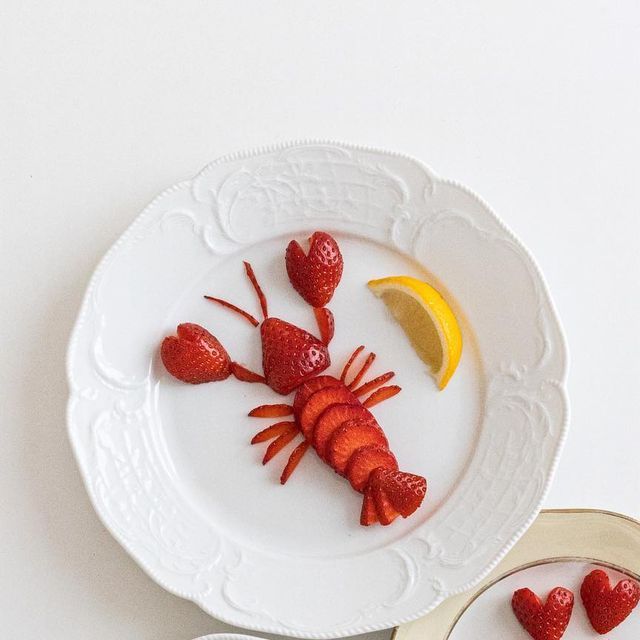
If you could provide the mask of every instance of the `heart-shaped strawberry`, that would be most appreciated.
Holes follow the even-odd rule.
[[[193,323],[184,323],[177,326],[177,336],[169,336],[164,339],[161,346],[161,358],[164,365],[170,374],[182,381],[193,384],[197,384],[222,380],[228,378],[233,368],[228,354],[221,344],[214,336],[201,326]]]
[[[292,240],[287,247],[285,260],[287,272],[292,285],[308,304],[317,308],[325,306],[330,300],[341,279],[343,268],[343,259],[338,244],[332,236],[325,232],[316,231],[309,240],[310,246],[307,256],[298,241]]]
[[[582,584],[580,594],[588,617],[594,630],[601,634],[606,634],[625,620],[640,601],[640,585],[632,579],[623,579],[612,589],[609,578],[604,571],[597,569],[587,575]]]
[[[330,366],[330,358],[326,345],[310,333],[298,327],[277,318],[269,317],[261,325],[262,350],[264,375],[269,386],[279,394],[288,394],[309,378],[316,375]]]
[[[536,594],[528,588],[518,589],[512,596],[512,609],[517,619],[534,640],[558,640],[563,636],[571,617],[574,603],[574,597],[571,591],[562,587],[556,587],[550,592],[544,605]]]

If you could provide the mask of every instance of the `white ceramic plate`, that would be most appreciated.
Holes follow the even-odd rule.
[[[68,358],[70,435],[91,500],[109,530],[156,581],[226,622],[251,629],[310,638],[340,637],[393,626],[423,615],[448,596],[469,588],[485,576],[533,521],[546,492],[566,433],[566,346],[544,282],[529,254],[478,197],[405,156],[330,143],[295,144],[227,157],[211,164],[192,180],[172,187],[150,204],[104,258],[91,280],[71,342]],[[206,325],[238,360],[255,370],[260,368],[260,337],[248,324],[202,300],[204,291],[217,294],[255,311],[257,306],[243,275],[242,260],[250,260],[267,294],[272,314],[313,330],[313,314],[289,285],[284,267],[284,248],[291,237],[302,239],[318,228],[332,232],[339,241],[345,258],[345,275],[330,305],[336,317],[336,335],[330,349],[336,373],[353,347],[363,343],[378,353],[375,374],[393,367],[404,392],[374,410],[404,470],[426,475],[430,488],[424,507],[410,518],[387,527],[359,527],[360,497],[314,455],[308,455],[285,488],[277,483],[284,459],[261,466],[262,449],[247,445],[251,435],[266,423],[245,417],[249,408],[278,398],[267,387],[230,381],[194,387],[171,380],[157,360],[157,344],[182,321]],[[428,280],[447,295],[462,324],[465,346],[460,367],[446,390],[440,394],[381,302],[368,293],[366,280],[392,274],[411,274]]]

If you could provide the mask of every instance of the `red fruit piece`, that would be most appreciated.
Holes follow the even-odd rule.
[[[311,395],[322,388],[331,387],[343,386],[341,382],[332,376],[325,375],[323,376],[318,376],[307,381],[297,389],[293,404],[294,415],[298,421],[299,420],[302,409]]]
[[[409,516],[417,510],[421,505],[426,494],[427,486],[426,479],[421,476],[391,469],[379,468],[372,472],[371,477],[375,478],[375,482],[381,486],[395,509],[405,518]]]
[[[287,463],[281,475],[280,482],[281,484],[285,484],[304,456],[310,445],[308,441],[304,441],[298,445],[291,454]]]
[[[326,448],[326,456],[330,465],[339,473],[344,475],[348,463],[353,453],[362,446],[375,445],[388,448],[388,443],[383,431],[377,424],[367,420],[348,420],[335,430]]]
[[[298,241],[292,240],[287,247],[285,259],[287,272],[292,285],[308,304],[314,307],[324,307],[330,300],[341,278],[343,269],[343,259],[337,243],[333,237],[327,233],[318,231],[309,238],[310,245],[309,252],[306,256]]]
[[[299,425],[302,432],[306,439],[312,441],[316,422],[320,415],[330,406],[334,404],[360,404],[356,397],[344,386],[331,387],[321,388],[310,396],[304,406],[300,413],[299,420]]]
[[[640,586],[636,581],[629,579],[623,579],[612,589],[609,578],[604,571],[597,569],[587,575],[582,583],[580,594],[588,617],[594,630],[600,634],[606,634],[625,620],[640,600]]]
[[[346,469],[346,475],[354,489],[359,492],[363,492],[368,483],[370,475],[376,468],[380,467],[384,469],[397,470],[398,466],[395,456],[386,448],[375,445],[367,445],[356,450],[351,457]]]
[[[381,388],[375,391],[367,398],[363,402],[363,406],[370,408],[396,395],[401,391],[401,387],[397,385],[389,385]]]
[[[400,514],[393,506],[378,482],[371,481],[367,490],[371,491],[377,515],[380,522],[384,527],[392,523]]]
[[[263,465],[267,463],[276,455],[288,444],[292,441],[299,432],[296,426],[292,422],[292,425],[274,440],[268,447],[262,461]]]
[[[261,326],[263,369],[267,384],[276,392],[285,395],[291,392],[309,378],[316,375],[327,368],[330,364],[330,358],[326,345],[311,334],[304,330],[280,319],[271,317],[264,320]]]
[[[281,421],[266,428],[257,433],[251,440],[251,445],[255,444],[265,442],[283,434],[284,433],[291,430],[291,428],[296,426],[294,421]]]
[[[227,378],[231,373],[231,362],[228,354],[219,341],[210,333],[199,325],[191,323],[184,323],[177,326],[177,336],[169,336],[164,338],[161,347],[161,359],[168,372],[181,381],[193,384],[197,384],[222,380]]]
[[[517,619],[534,640],[558,640],[563,636],[571,617],[574,601],[573,593],[564,587],[556,587],[550,592],[544,605],[536,594],[527,588],[516,590],[512,598],[512,608]]]
[[[283,404],[270,404],[272,405],[265,404],[254,408],[247,414],[251,417],[279,417],[293,414],[293,408],[291,405]]]
[[[364,526],[369,526],[378,522],[378,518],[374,501],[371,489],[369,488],[365,491],[364,495],[360,519],[360,524]]]
[[[322,341],[326,345],[328,345],[334,336],[335,328],[335,322],[333,314],[328,308],[323,307],[321,308],[314,308],[314,313]]]
[[[315,422],[312,439],[313,445],[321,459],[326,459],[328,453],[327,446],[334,432],[344,423],[351,420],[356,420],[370,423],[377,426],[377,422],[373,416],[369,411],[359,404],[343,404],[332,404],[325,409]]]

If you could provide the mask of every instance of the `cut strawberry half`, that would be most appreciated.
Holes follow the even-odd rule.
[[[367,445],[356,450],[349,461],[346,470],[346,475],[354,489],[359,492],[363,492],[367,486],[371,472],[379,467],[392,470],[398,470],[398,465],[396,459],[392,452],[386,448],[375,445]]]
[[[353,453],[362,446],[375,445],[388,448],[388,442],[381,428],[374,422],[358,420],[349,420],[341,425],[333,434],[326,448],[328,463],[339,473],[344,475],[348,463]]]
[[[426,479],[421,476],[390,469],[378,468],[371,473],[370,482],[371,487],[380,487],[388,498],[394,509],[398,511],[404,518],[408,517],[420,507],[426,494],[427,486]]]
[[[299,420],[301,411],[309,398],[312,394],[321,389],[327,387],[334,387],[343,386],[342,382],[333,376],[323,375],[311,379],[302,384],[298,389],[295,396],[293,404],[294,417]]]
[[[365,408],[358,404],[334,404],[325,409],[316,421],[313,431],[313,445],[321,459],[326,459],[327,453],[327,446],[334,432],[344,423],[348,421],[355,420],[365,422],[370,422],[377,427],[377,422],[371,413]]]
[[[394,507],[380,484],[375,482],[371,482],[367,490],[370,490],[372,495],[377,515],[380,522],[384,527],[392,523],[400,514]]]
[[[359,404],[357,398],[344,386],[321,388],[311,395],[308,399],[300,413],[299,422],[300,427],[306,439],[312,440],[314,427],[318,418],[326,408],[333,404],[347,403],[348,404]]]
[[[378,518],[376,508],[371,489],[369,488],[365,490],[360,519],[360,524],[364,526],[369,526],[379,521]]]

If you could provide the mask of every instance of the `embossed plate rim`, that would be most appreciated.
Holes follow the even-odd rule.
[[[527,249],[483,200],[477,194],[455,181],[442,179],[423,163],[405,154],[334,141],[311,140],[289,142],[271,146],[228,154],[209,163],[191,181],[183,181],[165,190],[150,202],[105,255],[94,272],[84,296],[80,313],[72,334],[67,355],[67,374],[72,395],[67,410],[69,430],[75,455],[80,463],[80,453],[72,434],[74,374],[72,362],[78,334],[88,313],[89,301],[95,287],[113,254],[119,250],[144,223],[156,204],[170,194],[193,185],[200,177],[217,165],[277,152],[296,147],[322,146],[346,149],[353,152],[370,153],[403,159],[412,163],[424,171],[426,175],[443,185],[449,185],[462,192],[478,203],[497,223],[501,231],[522,253],[529,263],[558,334],[559,342],[556,346],[560,349],[563,365],[562,375],[557,381],[563,410],[560,431],[553,457],[549,463],[537,504],[530,516],[511,538],[505,541],[494,559],[477,576],[454,589],[441,592],[422,609],[407,616],[395,617],[371,624],[334,629],[333,631],[311,631],[263,623],[247,624],[245,620],[242,625],[259,631],[313,638],[330,638],[363,633],[402,624],[420,617],[435,607],[445,598],[467,590],[483,579],[499,562],[534,520],[545,498],[567,435],[569,415],[566,381],[568,366],[568,357],[566,341],[557,313],[546,282],[537,264]],[[169,584],[136,556],[135,550],[110,526],[94,499],[88,478],[83,471],[82,476],[95,509],[106,527],[154,580],[173,593],[193,600],[214,616],[232,624],[239,624],[233,618],[212,610],[210,606]]]

